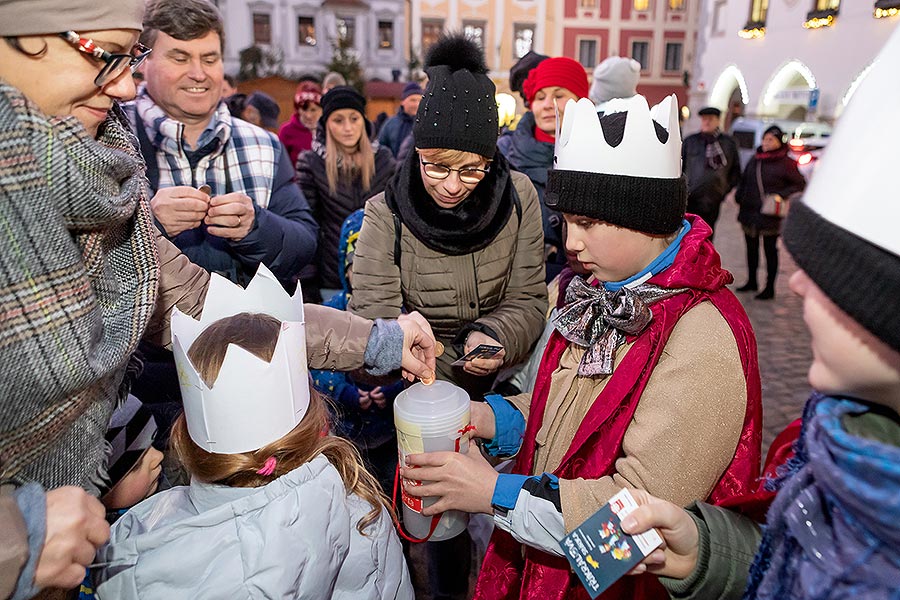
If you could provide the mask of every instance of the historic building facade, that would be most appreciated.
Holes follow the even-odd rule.
[[[807,121],[816,120],[831,121],[838,117],[880,49],[900,20],[900,0],[703,0],[695,66],[690,93],[690,105],[693,111],[705,105],[714,105],[727,112],[729,117],[739,116]]]
[[[217,4],[222,12],[226,23],[225,66],[228,73],[235,74],[240,70],[240,50],[256,46],[278,61],[283,73],[292,74],[324,71],[332,57],[334,45],[341,37],[358,58],[367,79],[376,78],[386,81],[401,80],[406,77],[407,65],[405,0],[217,0]]]

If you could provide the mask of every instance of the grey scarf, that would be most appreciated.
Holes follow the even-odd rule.
[[[577,373],[582,376],[607,376],[613,373],[616,350],[626,342],[626,335],[638,336],[652,321],[651,303],[684,292],[686,288],[668,289],[645,283],[632,288],[624,287],[616,291],[611,291],[602,286],[590,287],[582,277],[575,277],[568,286],[566,293],[566,305],[554,319],[554,325],[561,335],[571,342],[586,348]]]
[[[135,141],[115,107],[95,141],[75,118],[47,118],[16,89],[0,81],[0,229],[3,237],[0,259],[0,479],[22,482],[33,479],[48,488],[73,484],[92,490],[104,455],[104,434],[114,405],[124,397],[123,373],[155,307],[159,264],[143,166]]]

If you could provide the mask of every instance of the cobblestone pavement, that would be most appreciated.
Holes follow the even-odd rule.
[[[809,335],[802,318],[802,301],[788,289],[788,280],[797,267],[779,240],[779,269],[774,300],[766,301],[755,300],[752,292],[736,292],[751,320],[757,338],[762,384],[764,414],[763,457],[774,437],[789,423],[800,416],[804,404],[810,393],[806,375],[812,358],[809,342]],[[744,235],[737,221],[737,205],[727,199],[722,208],[716,231],[715,244],[721,256],[723,266],[734,274],[733,290],[747,281]],[[761,247],[759,276],[761,286],[765,281],[765,260]]]

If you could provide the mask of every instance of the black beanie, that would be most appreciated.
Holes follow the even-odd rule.
[[[416,147],[422,149],[451,149],[478,154],[490,158],[495,154],[498,135],[499,119],[495,97],[495,86],[487,75],[488,71],[483,52],[478,45],[461,34],[444,34],[429,50],[425,63],[425,70],[429,77],[423,100],[420,104],[413,130]]]
[[[349,86],[338,86],[333,88],[321,97],[321,106],[323,110],[321,121],[326,122],[331,113],[337,110],[344,109],[351,109],[355,110],[365,117],[366,111],[366,99],[353,88]]]
[[[669,178],[656,178],[555,169],[549,170],[544,199],[546,205],[560,212],[584,216],[629,229],[653,235],[667,235],[678,231],[682,225],[687,203],[687,186],[685,177]],[[628,112],[621,112],[603,116],[600,121],[606,143],[614,147],[622,143]],[[669,132],[661,125],[653,120],[657,138],[662,144],[668,140]]]
[[[550,57],[530,50],[511,67],[509,71],[509,84],[511,89],[519,94],[523,99],[527,107],[529,104],[523,90],[523,85],[530,72],[542,62]]]
[[[783,237],[785,245],[796,263],[837,306],[874,335],[896,351],[900,352],[900,322],[895,311],[900,293],[900,257],[833,223],[802,201],[792,204],[784,226]]]

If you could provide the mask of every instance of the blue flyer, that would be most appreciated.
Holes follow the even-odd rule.
[[[657,531],[652,529],[636,536],[627,535],[620,528],[621,519],[637,508],[635,500],[627,489],[623,489],[609,500],[609,502],[568,535],[561,540],[560,545],[566,557],[593,600],[620,578],[631,570],[663,542]]]

